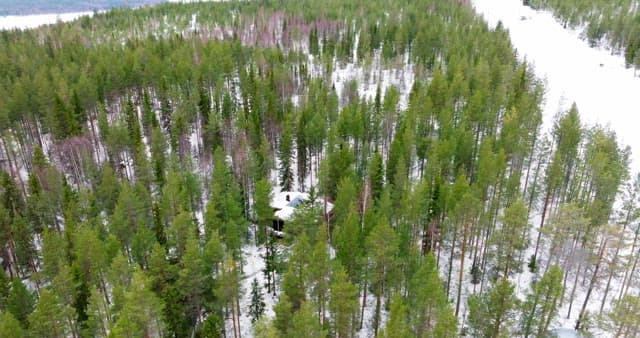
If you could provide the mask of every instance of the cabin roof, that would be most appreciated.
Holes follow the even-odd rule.
[[[295,210],[299,204],[309,199],[309,194],[304,192],[288,191],[281,191],[279,192],[274,192],[273,197],[271,201],[270,206],[275,209],[274,216],[279,219],[285,221],[289,220],[292,216]],[[327,213],[333,209],[333,204],[328,202],[327,203]],[[322,203],[322,197],[320,197],[318,203]]]

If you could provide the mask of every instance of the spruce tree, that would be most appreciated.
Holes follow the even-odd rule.
[[[293,177],[292,166],[291,162],[293,154],[293,143],[292,136],[289,124],[285,122],[279,143],[279,158],[280,162],[279,169],[279,174],[280,186],[283,191],[291,191],[293,186]]]
[[[265,303],[263,299],[263,294],[261,289],[256,278],[254,278],[251,285],[251,303],[249,307],[249,314],[252,324],[259,320],[263,315],[265,311]]]

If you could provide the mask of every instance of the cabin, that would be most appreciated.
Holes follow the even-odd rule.
[[[308,202],[309,198],[309,193],[290,191],[282,191],[280,192],[274,192],[270,205],[273,209],[274,213],[272,229],[275,231],[282,232],[285,224],[288,221],[292,218],[294,211],[304,203]],[[326,204],[326,217],[330,217],[333,208],[333,204],[327,201]],[[316,203],[321,204],[320,206],[324,208],[322,197],[317,199]]]

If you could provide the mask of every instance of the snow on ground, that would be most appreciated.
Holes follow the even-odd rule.
[[[562,328],[564,329],[558,329],[551,331],[559,338],[581,338],[582,336],[576,331],[572,329],[566,329]]]
[[[601,48],[592,48],[580,38],[580,31],[564,29],[548,11],[536,11],[523,5],[521,0],[472,0],[473,6],[493,28],[500,21],[509,31],[513,45],[517,50],[521,58],[534,65],[536,74],[547,81],[547,92],[544,110],[544,126],[550,128],[553,117],[559,110],[567,110],[573,102],[577,103],[583,121],[593,124],[609,125],[617,134],[622,143],[636,148],[640,148],[640,135],[637,131],[637,122],[640,107],[637,103],[637,96],[640,91],[640,77],[634,76],[634,69],[626,69],[623,57]],[[636,149],[632,157],[632,170],[637,171],[640,167],[640,150]]]
[[[409,61],[409,54],[406,53],[401,67],[385,68],[382,64],[379,50],[375,56],[372,65],[366,65],[358,64],[351,62],[346,64],[334,63],[333,73],[331,75],[331,82],[335,86],[337,95],[341,97],[344,89],[350,81],[356,80],[358,84],[358,95],[367,99],[373,102],[379,85],[382,97],[390,86],[395,86],[398,90],[400,94],[399,105],[400,109],[406,109],[408,105],[408,98],[414,83],[415,77],[413,66]],[[354,43],[354,50],[358,46]]]
[[[499,21],[509,31],[511,40],[521,59],[533,65],[537,76],[546,80],[546,95],[543,110],[543,123],[546,130],[551,128],[554,115],[559,111],[567,110],[574,101],[578,106],[583,122],[610,126],[617,134],[622,144],[637,148],[640,144],[640,135],[636,131],[636,114],[640,111],[635,97],[640,91],[640,77],[636,77],[633,69],[627,69],[623,57],[602,48],[591,48],[586,41],[582,40],[580,31],[566,29],[554,19],[549,11],[537,11],[525,6],[518,0],[472,0],[475,10],[486,19],[491,27],[495,27]],[[562,337],[578,337],[575,331],[561,327],[573,327],[586,293],[586,285],[579,283],[574,300],[571,318],[566,318],[568,299],[564,300],[555,323],[558,328],[555,332]],[[518,294],[521,298],[527,292],[529,283],[534,276],[526,272],[514,278],[518,286]],[[598,289],[587,306],[588,312],[598,312],[602,296]],[[636,148],[636,153],[632,154],[631,171],[637,171],[640,167],[640,152]],[[613,298],[620,286],[614,279],[609,299]],[[539,214],[531,219],[536,230],[539,224]],[[534,242],[538,232],[533,230],[530,239]],[[567,286],[571,287],[572,281]]]
[[[43,25],[52,24],[59,22],[67,22],[75,20],[80,17],[85,16],[92,16],[94,12],[71,12],[73,13],[50,14],[43,14],[19,16],[20,15],[4,16],[0,17],[0,30],[21,29],[26,29],[35,28]]]
[[[243,262],[243,278],[241,282],[242,294],[240,301],[240,309],[241,313],[240,324],[242,337],[253,337],[253,327],[249,313],[249,308],[251,304],[251,285],[254,279],[257,279],[262,291],[265,304],[265,311],[264,315],[270,318],[274,318],[273,306],[277,303],[278,297],[267,293],[265,277],[263,271],[265,267],[263,258],[265,251],[264,246],[258,247],[254,244],[245,246],[242,250]],[[230,320],[227,322],[228,332],[232,332]]]

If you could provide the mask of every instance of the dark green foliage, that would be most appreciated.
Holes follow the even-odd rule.
[[[293,175],[291,162],[292,158],[292,153],[293,149],[291,132],[288,123],[285,123],[284,127],[279,143],[279,157],[280,161],[279,174],[280,186],[283,191],[291,191],[293,183]]]
[[[492,287],[483,293],[470,296],[468,300],[469,312],[468,321],[472,336],[483,337],[507,337],[511,336],[511,323],[515,319],[518,300],[514,294],[514,285],[505,279],[500,279],[492,285]]]
[[[256,224],[256,237],[258,245],[266,242],[271,224],[273,219],[273,210],[270,205],[271,199],[271,185],[267,179],[262,179],[256,183],[254,198],[254,212]]]
[[[137,149],[140,145],[142,140],[141,137],[142,137],[140,127],[138,116],[137,107],[133,103],[132,99],[128,98],[125,104],[124,112],[127,128],[131,142],[131,149]]]
[[[0,163],[7,172],[0,173],[0,254],[8,278],[0,278],[0,330],[35,321],[34,335],[93,336],[235,337],[247,331],[241,316],[259,317],[265,311],[259,286],[271,297],[280,296],[273,322],[258,320],[259,337],[356,337],[367,324],[381,337],[455,337],[470,281],[474,290],[468,301],[468,322],[473,336],[507,336],[522,332],[544,336],[555,313],[558,278],[554,263],[568,270],[564,284],[592,279],[594,288],[606,287],[595,278],[608,273],[613,281],[622,281],[620,310],[635,304],[623,296],[638,285],[633,271],[616,272],[611,255],[632,265],[637,259],[637,238],[616,239],[618,254],[610,242],[599,273],[590,259],[577,262],[561,251],[593,257],[605,223],[610,222],[620,184],[626,179],[629,153],[608,129],[583,126],[576,107],[560,115],[550,135],[540,133],[542,88],[529,66],[518,61],[502,25],[489,29],[464,1],[345,1],[280,0],[272,1],[173,4],[101,13],[71,23],[0,33]],[[549,217],[554,221],[539,224],[541,237],[529,267],[548,272],[533,288],[521,308],[506,277],[512,277],[524,268],[532,214],[561,214],[568,201],[581,210],[579,217]],[[300,204],[279,238],[268,230],[272,223],[271,184],[285,190],[309,191],[312,202]],[[263,253],[265,285],[245,286],[255,277],[255,252]],[[336,79],[334,70],[357,66],[366,79]],[[627,330],[631,322],[616,308],[608,331]],[[412,89],[385,85],[387,75],[415,79]],[[631,211],[628,217],[617,233],[634,234],[637,215]],[[37,303],[19,280],[28,277],[41,297]],[[590,35],[601,36],[607,27],[588,27]],[[256,225],[256,242],[250,241],[251,222]],[[196,30],[189,26],[196,12]],[[324,216],[328,202],[335,207]],[[243,308],[252,297],[254,307]]]
[[[0,336],[5,337],[10,337],[21,338],[26,337],[24,329],[20,325],[16,318],[9,312],[2,312],[0,315]]]
[[[264,303],[262,291],[258,283],[257,279],[254,279],[251,285],[251,303],[249,309],[249,315],[251,319],[252,323],[256,322],[263,316],[265,309],[265,303]]]
[[[33,294],[29,292],[23,283],[18,279],[14,279],[11,284],[11,288],[7,298],[6,311],[10,313],[20,322],[22,327],[25,328],[29,327],[28,317],[35,308],[35,298]]]
[[[552,320],[556,316],[563,292],[562,285],[563,271],[555,264],[543,275],[541,280],[534,284],[532,292],[528,295],[526,301],[522,304],[523,311],[521,327],[521,334],[525,337],[533,336],[538,337],[543,337],[548,334],[548,330]]]

